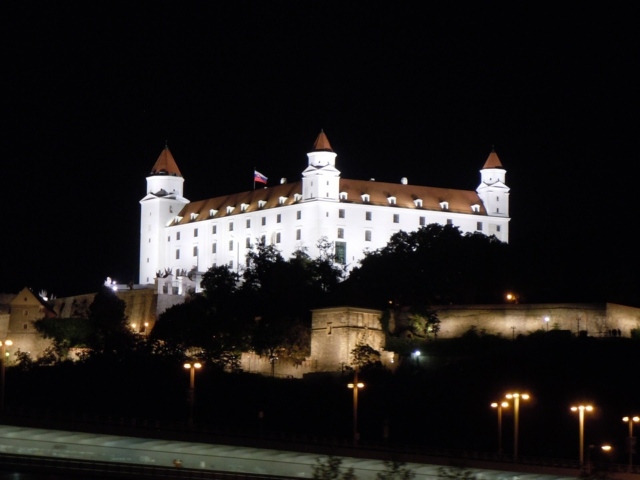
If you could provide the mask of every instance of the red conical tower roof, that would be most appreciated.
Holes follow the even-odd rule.
[[[322,129],[314,143],[314,151],[326,151],[333,152],[332,148],[330,144],[326,135]]]
[[[493,148],[487,159],[483,167],[484,169],[489,168],[501,168],[503,167],[499,158],[497,154]]]
[[[182,176],[179,170],[174,158],[166,144],[163,150],[152,168],[151,175],[163,175]]]

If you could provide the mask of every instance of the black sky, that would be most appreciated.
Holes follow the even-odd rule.
[[[584,3],[560,7],[556,4],[477,2],[469,6],[454,2],[396,2],[268,1],[30,2],[7,3],[2,7],[3,107],[2,153],[6,212],[0,261],[0,292],[16,292],[25,285],[62,296],[92,291],[107,275],[125,282],[138,276],[139,200],[145,195],[145,178],[167,140],[185,178],[185,197],[194,200],[250,189],[254,166],[273,181],[299,178],[317,133],[324,128],[334,148],[343,177],[397,181],[405,175],[414,184],[473,189],[479,184],[479,171],[493,144],[507,170],[507,182],[511,189],[511,243],[531,255],[533,275],[573,282],[587,278],[608,284],[636,270],[635,235],[636,223],[638,36],[631,7],[602,8]]]

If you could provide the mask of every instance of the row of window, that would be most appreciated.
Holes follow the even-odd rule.
[[[419,226],[426,226],[426,217],[420,215],[419,220]],[[400,223],[400,214],[393,214],[392,219],[393,223]],[[372,212],[368,210],[365,214],[365,221],[372,221]],[[345,218],[346,214],[345,209],[339,209],[338,214],[339,218]],[[228,231],[234,231],[234,222],[229,222],[228,227]],[[282,218],[281,214],[277,214],[276,220],[278,224],[282,222]],[[261,217],[261,225],[266,227],[266,217]],[[251,219],[246,219],[246,228],[251,228]],[[217,234],[217,225],[212,225],[212,234]],[[198,228],[194,228],[193,237],[198,237]],[[181,240],[181,232],[176,232],[176,240]],[[297,219],[301,220],[301,211],[297,211]],[[448,219],[446,224],[452,224],[452,220]],[[172,237],[168,236],[168,241],[170,241]]]

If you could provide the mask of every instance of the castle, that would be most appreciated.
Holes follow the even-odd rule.
[[[505,171],[495,151],[491,152],[480,172],[481,182],[475,191],[410,185],[405,177],[398,184],[363,180],[343,179],[336,167],[336,156],[326,135],[322,130],[316,139],[300,181],[289,183],[283,180],[279,185],[192,202],[183,197],[184,179],[170,150],[166,145],[147,177],[147,193],[141,201],[139,284],[153,284],[157,281],[161,292],[183,293],[190,288],[199,289],[201,275],[211,267],[226,265],[236,272],[242,268],[246,255],[257,242],[274,244],[286,259],[297,250],[304,250],[313,257],[319,256],[318,242],[325,239],[332,247],[336,260],[348,269],[352,269],[365,254],[386,245],[392,235],[399,231],[412,231],[431,223],[456,225],[463,232],[483,232],[507,243],[509,238],[509,189],[505,182]],[[267,179],[256,171],[257,180],[262,184]]]

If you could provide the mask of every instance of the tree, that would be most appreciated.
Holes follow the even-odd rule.
[[[313,467],[313,473],[312,478],[315,480],[355,480],[356,478],[353,468],[349,467],[346,471],[341,472],[342,459],[334,456],[330,456],[324,459],[318,459]]]
[[[362,369],[368,366],[381,365],[381,353],[369,345],[364,343],[358,343],[355,348],[351,351],[352,359],[352,365],[357,369]]]
[[[480,303],[487,301],[494,302],[500,298],[509,272],[509,246],[492,237],[477,233],[463,235],[457,227],[450,225],[431,224],[409,233],[401,231],[393,235],[386,246],[366,255],[344,283],[342,294],[360,304],[377,308],[386,308],[390,306]]]
[[[397,461],[385,461],[385,470],[377,473],[376,478],[378,480],[412,480],[415,476],[415,472],[407,467],[404,462]]]
[[[91,350],[91,354],[105,354],[110,355],[125,354],[134,349],[136,342],[135,334],[130,330],[125,313],[126,303],[117,297],[114,291],[105,286],[101,286],[89,308],[89,315],[88,320],[90,331],[86,343]]]

